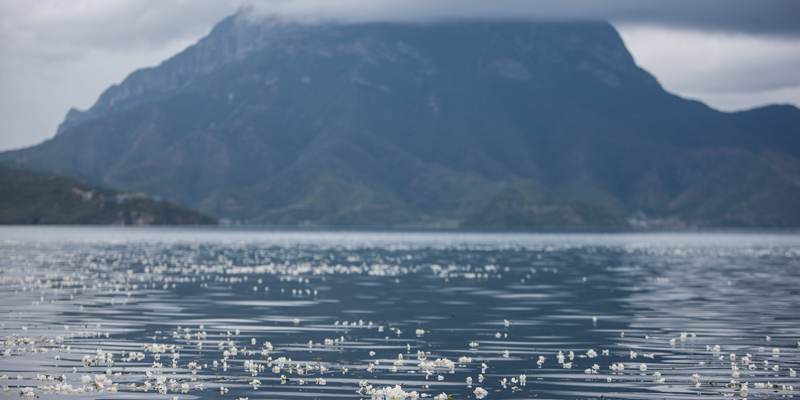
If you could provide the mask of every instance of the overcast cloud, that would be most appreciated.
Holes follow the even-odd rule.
[[[0,3],[0,121],[0,150],[34,144],[52,136],[69,107],[88,108],[106,86],[121,80],[134,69],[156,64],[205,35],[215,23],[244,4],[254,5],[259,12],[307,19],[374,20],[395,20],[412,21],[464,17],[511,17],[609,20],[617,26],[638,63],[653,73],[667,89],[687,97],[698,98],[720,109],[733,110],[776,102],[800,105],[800,19],[800,0],[674,0],[652,1],[630,0],[299,0],[5,0]]]

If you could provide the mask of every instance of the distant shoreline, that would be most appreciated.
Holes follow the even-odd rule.
[[[17,228],[53,228],[57,229],[80,228],[92,229],[99,228],[141,230],[145,229],[160,230],[204,230],[221,232],[228,231],[232,232],[315,233],[418,233],[511,234],[735,234],[739,233],[748,234],[774,234],[778,233],[795,234],[800,234],[800,227],[702,227],[679,229],[607,228],[587,228],[577,229],[562,227],[522,228],[444,228],[422,227],[364,226],[306,226],[251,224],[237,224],[233,225],[219,224],[160,224],[138,225],[100,224],[0,224],[0,229]]]

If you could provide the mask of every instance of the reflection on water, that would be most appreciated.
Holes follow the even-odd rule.
[[[81,398],[385,398],[586,398],[792,398],[800,395],[796,373],[800,356],[800,236],[728,234],[552,235],[421,233],[266,232],[212,229],[30,228],[0,228],[0,376],[0,397]]]

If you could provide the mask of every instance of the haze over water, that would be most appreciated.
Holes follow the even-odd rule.
[[[487,399],[528,398],[797,398],[800,384],[795,372],[800,365],[800,235],[729,233],[683,234],[529,234],[410,232],[285,232],[229,229],[0,227],[0,399],[29,394],[48,398],[116,398],[227,398],[232,399],[371,398],[449,395],[457,399],[473,399],[485,388]],[[402,391],[383,389],[401,384]]]

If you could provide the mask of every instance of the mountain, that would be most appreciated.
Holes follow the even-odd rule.
[[[100,187],[89,186],[64,177],[36,173],[0,164],[0,224],[102,224],[135,225],[170,224],[216,224],[214,219],[190,210],[162,201],[157,201],[140,194],[120,192]]]
[[[468,20],[427,23],[303,23],[256,17],[244,10],[220,22],[204,39],[155,67],[139,70],[105,91],[88,111],[71,110],[54,138],[32,147],[0,154],[1,159],[94,182],[157,195],[220,216],[256,223],[295,224],[485,227],[666,225],[671,226],[800,226],[800,110],[791,106],[774,106],[727,114],[666,92],[653,76],[637,66],[614,27],[604,22]]]

